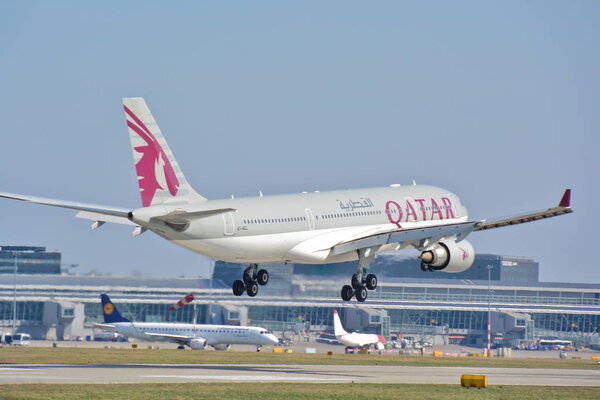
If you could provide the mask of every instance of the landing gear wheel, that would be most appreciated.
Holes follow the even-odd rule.
[[[265,285],[268,283],[269,279],[269,275],[267,271],[263,269],[262,269],[258,271],[257,276],[257,281],[259,285]]]
[[[355,294],[357,301],[362,302],[363,302],[366,300],[368,293],[366,287],[362,286],[356,290]]]
[[[362,275],[357,273],[356,273],[352,275],[351,281],[351,285],[355,290],[361,287],[363,283],[362,280]]]
[[[375,274],[369,274],[366,279],[366,286],[368,290],[375,290],[377,286],[378,280]]]
[[[344,285],[341,291],[341,296],[343,301],[350,301],[354,295],[354,291],[351,286],[347,285]]]
[[[233,282],[232,286],[233,294],[236,296],[241,296],[244,292],[246,288],[245,287],[244,283],[240,280],[237,280]]]
[[[259,289],[258,286],[257,282],[251,282],[247,287],[246,289],[248,296],[253,297],[257,295]]]
[[[182,345],[180,345],[176,348],[179,350],[183,350],[186,348]]]

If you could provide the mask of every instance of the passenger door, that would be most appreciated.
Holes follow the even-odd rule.
[[[234,235],[235,233],[235,223],[232,212],[228,212],[223,214],[222,215],[224,223],[224,235],[229,236]]]

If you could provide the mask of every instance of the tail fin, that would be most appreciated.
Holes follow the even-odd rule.
[[[186,204],[192,202],[205,201],[206,199],[198,194],[188,183],[160,130],[147,105],[143,98],[124,98],[123,102],[136,170],[142,201],[144,207],[157,204]]]
[[[333,310],[334,316],[334,334],[337,338],[337,336],[346,335],[347,333],[344,329],[343,327],[339,316],[337,310]]]
[[[101,294],[102,312],[103,310],[104,323],[127,322],[131,322],[131,321],[123,317],[120,313],[116,306],[113,304],[108,295],[104,294]]]

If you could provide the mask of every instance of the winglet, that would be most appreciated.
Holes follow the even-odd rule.
[[[571,191],[571,189],[566,189],[563,195],[559,204],[559,207],[566,207],[566,208],[570,207]]]

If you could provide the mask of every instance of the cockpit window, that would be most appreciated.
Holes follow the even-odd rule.
[[[270,331],[260,331],[260,334],[272,334],[272,332]]]

